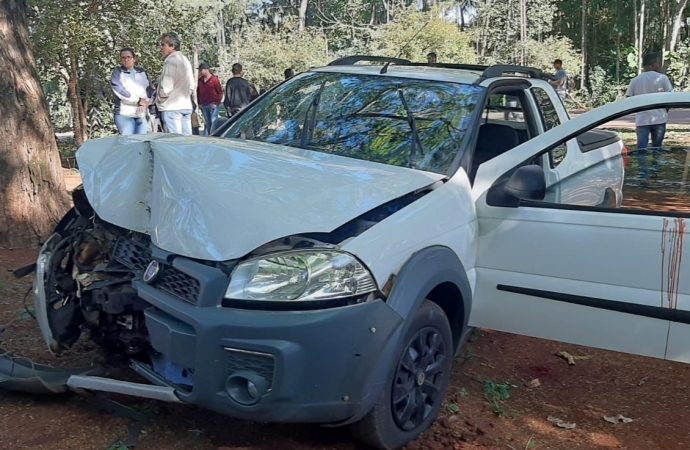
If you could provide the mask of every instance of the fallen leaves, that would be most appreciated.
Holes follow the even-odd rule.
[[[604,416],[604,420],[610,423],[614,424],[625,423],[629,423],[633,421],[633,419],[625,417],[625,416],[618,414],[620,415],[614,416]]]
[[[558,356],[567,360],[569,365],[576,365],[575,361],[578,360],[587,360],[593,357],[590,355],[575,356],[565,351],[562,351],[555,354]]]
[[[550,415],[547,419],[548,421],[553,423],[557,426],[561,428],[568,429],[568,430],[573,429],[576,427],[576,423],[570,423],[562,420],[562,419],[551,416]]]

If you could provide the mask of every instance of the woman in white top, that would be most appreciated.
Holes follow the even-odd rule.
[[[135,66],[137,59],[133,49],[128,47],[120,50],[121,65],[114,70],[111,79],[111,84],[115,97],[115,104],[114,117],[116,125],[121,135],[144,134],[148,133],[148,123],[146,119],[147,108],[153,92],[148,75],[142,68]]]

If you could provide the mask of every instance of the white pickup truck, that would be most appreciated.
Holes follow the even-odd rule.
[[[73,345],[84,331],[108,352],[126,354],[132,367],[150,383],[131,383],[87,373],[48,374],[37,384],[35,371],[12,365],[12,376],[0,374],[5,387],[22,390],[98,390],[193,404],[246,420],[350,425],[358,438],[379,449],[398,449],[427,429],[437,416],[451,377],[451,364],[472,326],[669,359],[690,360],[687,348],[690,282],[677,276],[668,305],[659,282],[666,270],[658,248],[666,233],[684,237],[683,217],[626,208],[623,192],[628,154],[618,134],[595,128],[610,119],[647,108],[690,104],[690,94],[657,94],[626,99],[571,120],[542,72],[525,67],[418,64],[398,59],[353,56],[301,74],[274,88],[219,128],[211,138],[158,134],[87,141],[76,153],[84,185],[73,193],[74,207],[43,246],[36,267],[36,313],[45,341],[55,354]]]

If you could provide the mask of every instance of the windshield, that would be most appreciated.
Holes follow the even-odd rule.
[[[253,105],[232,123],[223,135],[227,138],[240,138],[295,147],[397,166],[409,167],[442,174],[447,173],[468,134],[474,112],[484,88],[465,84],[378,76],[311,72],[295,78],[272,91]]]

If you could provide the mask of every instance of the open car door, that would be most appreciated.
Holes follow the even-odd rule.
[[[621,116],[649,109],[690,107],[690,93],[657,93],[630,98],[604,106],[563,124],[536,138],[479,166],[473,189],[479,225],[475,294],[469,325],[599,348],[680,361],[690,362],[690,256],[683,244],[688,232],[685,226],[690,210],[687,182],[690,153],[682,149],[658,149],[612,155],[610,151],[588,151],[570,159],[570,176],[566,180],[571,196],[550,196],[546,187],[543,168],[535,163],[539,156],[586,132]],[[660,171],[650,179],[647,168],[650,158],[660,158]],[[663,193],[676,197],[675,208],[663,208]],[[654,185],[660,175],[668,177],[668,183]]]

